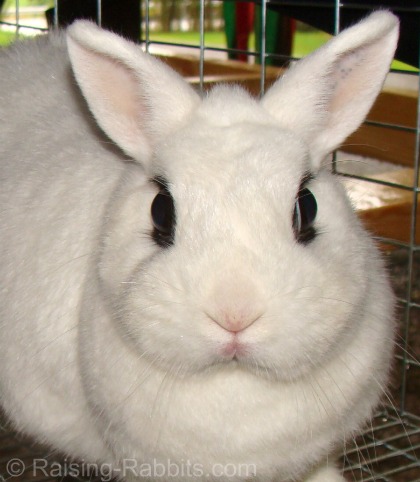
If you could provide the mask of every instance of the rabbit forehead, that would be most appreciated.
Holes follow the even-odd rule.
[[[221,95],[208,97],[192,115],[187,123],[167,137],[165,142],[155,153],[153,169],[157,175],[166,179],[171,185],[183,184],[192,186],[197,183],[204,185],[207,181],[210,187],[214,189],[216,184],[221,185],[244,182],[260,185],[276,181],[290,185],[298,183],[306,171],[310,170],[310,158],[308,149],[304,142],[294,133],[277,125],[276,121],[262,108],[258,102],[239,89],[217,89]],[[232,95],[226,96],[229,91]]]
[[[228,196],[252,203],[263,198],[282,203],[286,206],[293,202],[300,182],[309,169],[308,155],[304,146],[289,133],[267,125],[263,126],[253,123],[220,127],[201,124],[200,128],[190,128],[168,140],[166,148],[159,153],[160,176],[166,179],[175,198],[183,204],[188,203],[188,199],[200,198],[206,196],[210,199],[223,199],[225,202]]]

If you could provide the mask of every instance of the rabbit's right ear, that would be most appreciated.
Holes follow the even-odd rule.
[[[325,156],[338,147],[364,120],[381,88],[389,68],[397,45],[399,26],[398,18],[386,11],[377,11],[352,27],[348,28],[312,54],[296,63],[283,77],[276,82],[262,99],[263,106],[284,126],[298,134],[308,145],[311,151],[313,166],[318,168]]]
[[[142,52],[141,48],[117,35],[102,29],[92,22],[86,21],[77,21],[67,29],[67,44],[74,75],[89,106],[98,123],[106,134],[130,156],[147,164],[154,146],[170,131],[185,118],[199,102],[199,96],[177,73],[160,61]]]

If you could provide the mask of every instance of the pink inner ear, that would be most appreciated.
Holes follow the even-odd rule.
[[[321,159],[329,152],[338,146],[353,132],[358,128],[365,118],[379,93],[389,67],[390,59],[393,49],[388,48],[384,56],[384,50],[389,42],[387,38],[380,38],[356,49],[350,49],[339,57],[333,64],[330,74],[331,84],[331,92],[329,98],[325,99],[326,123],[313,144],[313,152]]]
[[[151,147],[147,137],[146,126],[150,116],[141,95],[142,86],[134,70],[122,62],[84,46],[72,39],[68,39],[69,51],[75,76],[86,100],[96,120],[105,133],[130,156],[136,159],[144,161],[150,156]]]
[[[134,72],[123,66],[119,62],[112,59],[104,59],[103,65],[98,69],[97,80],[98,78],[97,86],[99,93],[104,96],[104,102],[112,104],[111,110],[128,119],[130,119],[137,124],[143,116],[145,112],[140,100],[138,93],[139,88],[139,84]]]
[[[363,95],[366,85],[369,81],[369,76],[365,66],[362,65],[367,61],[363,51],[357,50],[347,54],[337,62],[332,77],[333,77],[334,93],[330,107],[331,112],[337,111],[340,112],[343,107],[351,108],[352,98],[356,95]]]
[[[348,54],[338,62],[338,66],[335,72],[335,76],[337,83],[348,80],[348,77],[352,75],[353,69],[357,67],[363,60],[362,54],[358,50]]]
[[[330,109],[332,115],[352,115],[353,112],[360,117],[359,122],[362,122],[364,117],[368,112],[376,97],[379,92],[389,66],[386,57],[384,60],[384,50],[389,42],[389,38],[380,38],[356,49],[348,51],[338,59],[334,66],[334,70],[332,74],[335,85],[333,96],[331,100]]]
[[[174,71],[158,60],[142,52],[140,47],[112,33],[101,29],[89,22],[79,21],[68,28],[67,35],[68,50],[76,79],[97,122],[107,135],[130,156],[146,165],[150,162],[152,150],[168,133],[179,125],[200,102],[200,98],[190,86]]]

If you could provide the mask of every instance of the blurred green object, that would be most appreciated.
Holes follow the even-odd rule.
[[[227,41],[227,45],[229,49],[249,50],[249,41],[253,23],[255,34],[255,51],[261,55],[256,57],[256,62],[261,64],[263,30],[262,26],[263,22],[262,11],[261,6],[257,5],[251,7],[248,2],[233,2],[229,1],[223,3],[223,12],[225,23],[225,32]],[[269,65],[277,65],[281,66],[287,63],[292,51],[293,36],[294,30],[294,21],[275,10],[267,9],[265,20],[265,63]],[[243,54],[237,53],[229,52],[229,58],[234,59],[247,60],[247,56]]]
[[[255,4],[245,1],[238,1],[236,2],[224,2],[223,7],[223,12],[225,23],[225,28],[227,43],[229,49],[237,49],[239,52],[228,52],[229,58],[239,60],[246,62],[248,59],[247,51],[249,50],[249,40],[253,28]]]
[[[399,17],[400,23],[400,33],[398,45],[395,57],[400,61],[416,67],[419,67],[420,45],[418,40],[420,32],[420,0],[372,0],[368,2],[364,0],[329,0],[317,2],[312,2],[309,8],[307,0],[295,0],[291,1],[277,0],[269,0],[269,9],[279,11],[283,14],[294,18],[324,32],[335,33],[337,29],[342,30],[356,23],[374,9],[388,9]],[[335,17],[337,4],[339,2],[340,12],[339,18]]]
[[[275,10],[266,9],[265,36],[265,51],[266,55],[265,64],[270,65],[282,66],[288,63],[292,52],[294,28],[294,21],[288,17]],[[255,44],[256,51],[261,54],[255,58],[257,63],[261,63],[262,47],[262,7],[257,5],[255,13]]]
[[[0,30],[0,46],[6,46],[10,44],[14,41],[16,40],[16,34],[13,32],[6,31],[2,30]]]
[[[235,21],[236,17],[235,12],[235,2],[223,2],[223,13],[225,26],[226,44],[229,49],[235,49],[235,32],[236,34]],[[229,51],[228,56],[229,59],[233,59],[237,56],[233,53]]]

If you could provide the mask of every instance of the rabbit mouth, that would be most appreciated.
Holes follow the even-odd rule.
[[[223,345],[220,351],[220,363],[235,365],[260,377],[269,378],[269,379],[278,378],[274,370],[270,369],[258,360],[253,353],[250,346],[238,340],[236,336],[230,341]]]
[[[229,365],[236,366],[241,369],[258,377],[271,380],[284,381],[301,377],[302,366],[298,367],[293,364],[291,359],[287,364],[279,363],[273,360],[267,359],[260,350],[256,350],[256,346],[252,343],[241,341],[239,334],[234,334],[230,340],[226,342],[218,349],[216,365]]]
[[[246,345],[238,340],[237,336],[233,335],[232,340],[231,340],[223,345],[220,351],[221,356],[225,359],[229,361],[230,360],[239,360],[249,355],[249,351]]]

